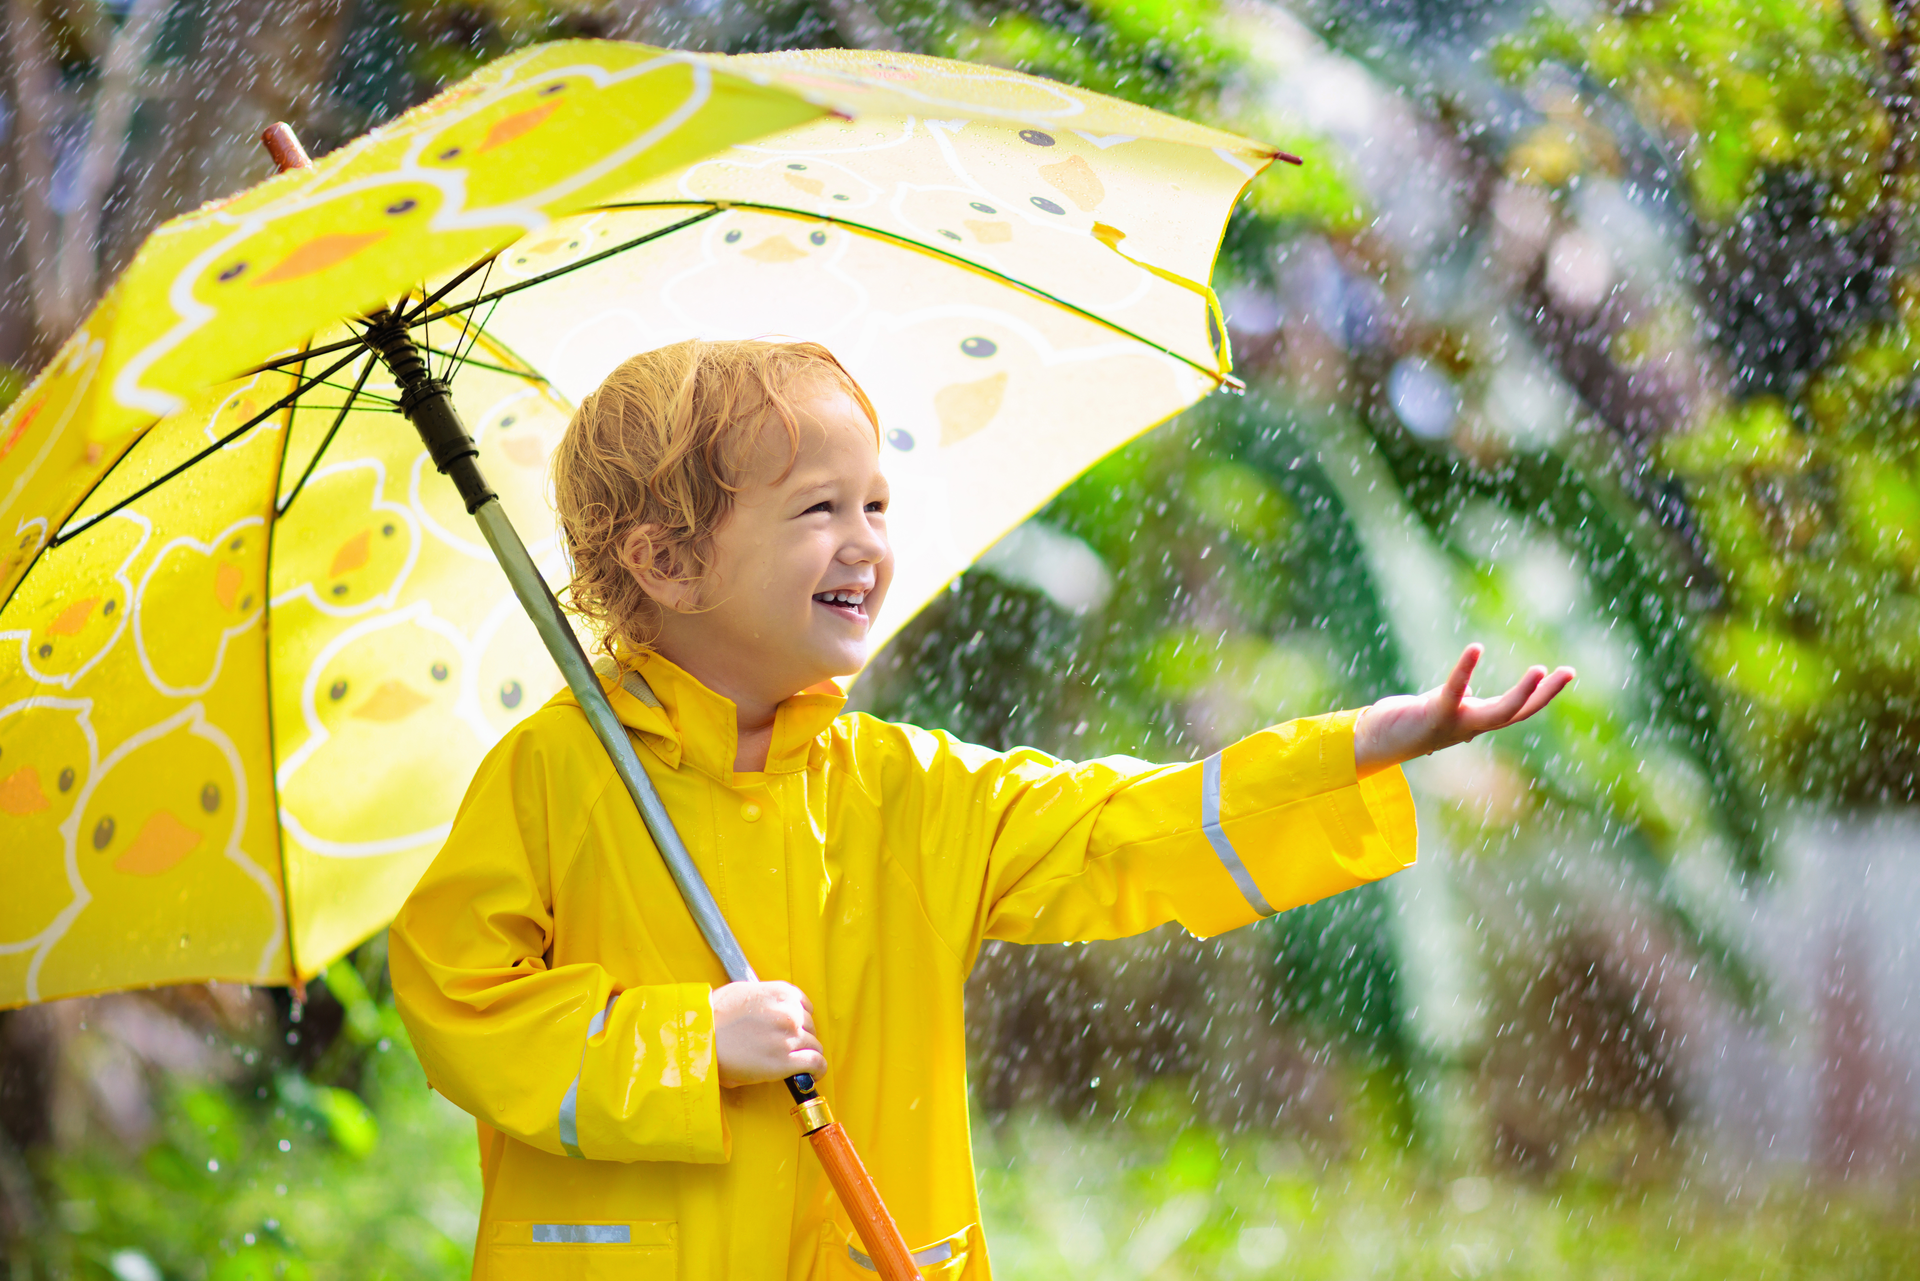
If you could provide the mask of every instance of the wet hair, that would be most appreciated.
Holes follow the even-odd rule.
[[[645,593],[622,557],[622,548],[636,527],[654,525],[653,551],[659,571],[678,582],[695,583],[708,573],[712,537],[730,511],[762,433],[779,422],[792,447],[782,481],[799,453],[800,427],[794,401],[813,387],[843,390],[863,408],[880,441],[877,414],[863,390],[827,348],[815,343],[689,340],[637,355],[620,364],[577,406],[551,462],[554,498],[573,573],[564,595],[566,606],[600,633],[602,649],[612,655],[622,644],[644,649],[658,637],[662,609]]]

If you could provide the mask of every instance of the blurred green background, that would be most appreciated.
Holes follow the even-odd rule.
[[[1546,717],[1411,769],[1424,827],[1419,870],[1203,945],[1171,930],[1101,947],[989,948],[969,989],[979,1177],[1002,1276],[1905,1277],[1920,1257],[1920,1017],[1912,924],[1920,896],[1920,217],[1920,6],[1909,0],[1486,3],[1437,0],[1159,0],[938,4],[914,0],[605,0],[9,0],[0,108],[0,402],[12,396],[155,222],[267,175],[257,129],[285,118],[321,153],[517,45],[582,34],[726,51],[837,44],[898,48],[998,63],[1086,85],[1269,140],[1307,159],[1258,181],[1234,219],[1216,274],[1247,395],[1213,399],[1106,460],[994,551],[896,639],[855,692],[859,705],[994,745],[1188,760],[1265,724],[1431,684],[1466,639],[1488,642],[1491,685],[1534,661],[1573,662],[1583,677]],[[13,1278],[458,1276],[468,1267],[479,1192],[471,1123],[427,1090],[385,993],[384,942],[374,939],[306,994],[213,987],[104,998],[0,1014],[0,1225]]]

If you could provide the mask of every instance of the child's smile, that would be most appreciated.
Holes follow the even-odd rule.
[[[814,594],[813,600],[825,608],[831,614],[837,615],[857,623],[864,628],[870,622],[865,606],[867,587],[850,589],[837,589]]]

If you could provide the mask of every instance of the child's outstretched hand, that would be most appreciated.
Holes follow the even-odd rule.
[[[1363,776],[1525,720],[1545,706],[1574,679],[1573,668],[1560,667],[1550,673],[1542,666],[1531,667],[1512,689],[1493,699],[1470,698],[1467,683],[1484,650],[1478,642],[1468,646],[1443,685],[1421,694],[1386,697],[1364,710],[1355,726],[1354,750],[1357,772]]]
[[[780,1080],[800,1072],[821,1075],[826,1069],[823,1048],[815,1033],[810,1001],[800,989],[788,982],[733,982],[712,990],[711,1000],[715,1021],[715,1051],[722,1088]]]

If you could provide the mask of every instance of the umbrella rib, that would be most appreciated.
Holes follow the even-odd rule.
[[[467,365],[493,372],[544,384],[548,384],[549,380],[535,372],[528,370],[511,368],[491,362],[475,359],[469,356],[459,356],[445,350],[420,344],[422,350],[435,355],[447,356],[457,361],[455,368]]]
[[[498,303],[497,298],[478,325],[466,325],[466,351],[470,352],[481,330],[490,322]],[[456,335],[456,340],[444,378],[449,382],[465,359],[461,351],[460,335]],[[480,281],[479,293],[485,294],[494,263],[498,256],[488,260],[486,270]],[[422,340],[424,345],[425,334],[423,329]]]
[[[549,272],[444,309],[424,318],[428,321],[454,315],[549,281],[710,218],[722,211],[720,205],[706,205],[701,213]],[[298,364],[304,359],[331,354],[344,349],[362,347],[363,339],[356,337],[309,349],[301,353],[267,362],[241,372],[240,377]],[[423,310],[445,296],[448,292],[498,256],[497,252],[471,266],[404,316],[404,323],[410,327],[419,323]]]
[[[58,547],[127,507],[228,445],[297,400],[304,392],[352,362],[352,355],[331,366],[315,378],[303,383],[269,407],[142,487],[78,524],[62,528],[47,542],[45,551]],[[105,481],[111,470],[100,479]]]
[[[701,222],[722,212],[722,205],[710,204],[703,207],[701,212],[675,223],[548,272],[476,297],[466,302],[450,306],[421,319],[421,310],[417,308],[407,316],[405,323],[410,327],[464,312],[558,278]],[[641,208],[653,206],[609,206],[605,208]],[[658,207],[674,207],[670,203]]]
[[[987,276],[1053,304],[1169,356],[1205,375],[1218,385],[1239,386],[1237,380],[1131,330],[1126,327],[1037,287],[948,251],[878,228],[829,215],[774,205],[731,200],[728,207],[770,213],[802,220],[839,226],[939,258]],[[610,204],[599,208],[611,210],[669,207],[682,202]]]
[[[391,398],[372,393],[363,392],[358,384],[351,386],[330,381],[324,381],[316,385],[326,387],[330,389],[347,393],[350,402],[354,399],[362,399],[374,402],[386,408],[399,409],[400,402]]]
[[[310,457],[300,476],[284,498],[275,504],[276,519],[284,516],[294,500],[301,492],[336,435],[378,360],[377,354],[370,353],[346,402],[338,407],[338,412],[325,435]]]
[[[358,336],[318,347],[308,348],[300,353],[270,361],[240,372],[236,377],[245,377],[264,372],[280,369],[290,365],[297,365],[310,358],[327,355],[350,348],[364,348],[364,340]]]
[[[410,312],[403,313],[401,320],[404,325],[411,327],[420,315],[483,268],[490,268],[501,250],[496,251],[470,265],[432,294],[424,297],[418,306]]]

